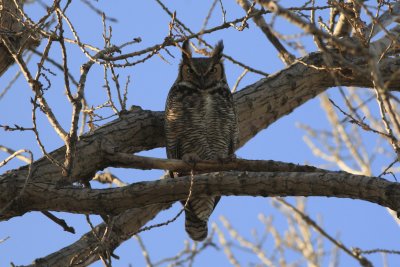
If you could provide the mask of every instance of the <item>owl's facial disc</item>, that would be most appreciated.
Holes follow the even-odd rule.
[[[220,61],[217,61],[213,58],[191,58],[183,62],[181,71],[183,80],[202,90],[206,90],[213,87],[224,78],[222,65]]]

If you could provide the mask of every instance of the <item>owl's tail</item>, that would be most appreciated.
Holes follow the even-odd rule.
[[[208,220],[216,204],[215,197],[206,197],[204,198],[197,198],[189,201],[185,211],[185,217],[186,215],[185,223],[185,227],[186,231],[190,237],[192,239],[196,241],[200,241],[204,240],[207,236],[208,232],[208,225],[207,227]]]

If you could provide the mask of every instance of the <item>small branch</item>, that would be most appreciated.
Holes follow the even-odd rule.
[[[370,131],[374,133],[378,134],[390,140],[392,139],[392,136],[390,134],[382,132],[378,130],[372,128],[366,123],[355,118],[350,114],[342,110],[333,100],[329,99],[330,103],[334,106],[343,114],[349,118],[349,122],[355,124],[359,126],[364,130],[366,131]]]
[[[240,235],[238,231],[232,227],[232,226],[226,218],[222,216],[219,217],[221,218],[219,218],[223,225],[228,231],[228,232],[233,239],[237,240],[237,241],[240,245],[241,246],[248,249],[257,256],[257,258],[261,261],[263,265],[272,267],[276,267],[275,266],[270,258],[266,255],[265,251],[245,238],[241,235]]]
[[[262,171],[275,172],[279,171],[296,172],[328,172],[325,170],[316,168],[316,167],[304,165],[299,165],[270,160],[265,161],[263,160],[255,160],[233,159],[226,162],[214,161],[209,161],[203,160],[196,162],[194,169],[197,171],[205,172],[222,171],[228,171],[232,170],[239,171],[251,171],[258,172]],[[181,160],[173,159],[166,159],[146,157],[122,153],[114,153],[106,155],[106,156],[110,166],[115,167],[133,168],[146,170],[153,169],[162,169],[177,172],[190,172],[193,168],[193,166]]]
[[[59,219],[59,218],[55,216],[51,213],[47,211],[44,211],[41,213],[51,220],[62,227],[64,230],[65,231],[70,233],[75,234],[75,229],[72,227],[67,225],[67,224],[64,219]]]
[[[109,56],[103,55],[103,56],[99,58],[102,59],[106,61],[110,61],[125,60],[131,57],[133,57],[137,56],[151,52],[157,51],[165,47],[170,46],[175,46],[176,43],[182,42],[189,39],[196,38],[202,35],[207,34],[224,29],[232,27],[231,26],[231,24],[235,24],[239,22],[242,22],[246,17],[245,15],[244,17],[233,20],[229,22],[224,23],[218,26],[196,33],[190,35],[190,36],[178,38],[174,40],[170,39],[164,40],[164,42],[147,48],[142,50],[129,53],[118,56]],[[250,15],[250,17],[254,16],[255,15]]]
[[[215,7],[218,2],[218,0],[214,0],[208,12],[208,13],[203,22],[203,24],[200,31],[201,32],[205,30],[211,17],[212,13],[215,8]],[[226,22],[224,16],[224,21],[222,22]],[[199,40],[199,44],[200,46],[200,42]],[[200,36],[201,38],[201,35]]]
[[[56,10],[57,10],[58,15],[63,16],[61,17],[65,20],[69,27],[75,39],[75,42],[81,50],[87,57],[91,61],[101,63],[97,60],[100,59],[96,56],[91,56],[87,50],[86,51],[86,47],[80,40],[80,38],[72,23],[69,19],[65,14],[65,12],[58,7]],[[63,38],[63,41],[66,41],[67,39],[68,38]],[[98,51],[97,54],[101,53],[101,51]]]
[[[49,62],[51,64],[57,68],[62,71],[64,71],[63,66],[64,65],[62,65],[54,60],[54,59],[48,57],[48,56],[41,52],[35,49],[31,49],[30,51],[32,51],[34,55],[35,54],[41,57],[42,57],[43,61]],[[74,77],[71,73],[68,73],[68,76],[72,83],[77,87],[78,85],[78,83]]]
[[[233,63],[251,71],[251,72],[259,74],[264,76],[268,76],[269,74],[259,70],[257,70],[236,60],[230,56],[226,54],[223,54],[223,57],[227,59]],[[183,23],[177,18],[175,18],[175,22],[179,25],[185,30],[192,35],[196,34],[191,30]],[[160,0],[155,0],[161,7],[169,16],[174,17],[174,13],[169,10]],[[198,40],[209,48],[212,48],[212,46],[201,38],[202,34],[202,31],[200,35],[196,37]],[[269,11],[264,11],[263,14],[267,13]]]
[[[241,81],[248,72],[249,71],[248,69],[244,69],[244,71],[240,74],[235,83],[231,91],[233,93],[235,93]]]
[[[355,29],[351,23],[357,15],[359,15],[360,10],[360,6],[358,5],[357,1],[352,0],[348,0],[346,1],[348,2],[339,4],[333,1],[333,5],[340,11],[340,15],[338,21],[334,30],[333,33],[334,36],[339,38],[342,37],[347,37],[351,35],[353,29]]]
[[[142,228],[136,233],[135,234],[145,231],[151,230],[151,229],[160,227],[165,226],[175,221],[176,221],[177,217],[178,219],[182,213],[186,210],[190,199],[192,194],[193,187],[194,181],[194,177],[193,170],[191,170],[190,177],[190,184],[189,191],[182,209],[171,219],[168,220],[164,222],[148,226]]]
[[[0,149],[7,152],[8,153],[12,152],[11,155],[4,160],[0,162],[0,168],[7,164],[8,162],[14,158],[18,158],[25,161],[29,164],[32,163],[33,157],[33,155],[31,151],[26,149],[21,149],[17,151],[14,151],[10,149],[8,149],[2,146],[0,146]],[[19,155],[23,153],[29,153],[31,157],[29,159],[21,155]]]
[[[47,152],[40,138],[39,133],[38,126],[37,128],[36,110],[38,106],[36,102],[36,97],[33,101],[31,98],[32,110],[32,120],[33,128],[32,128],[35,135],[35,138],[44,156],[53,164],[61,168],[62,169],[63,168],[62,164],[48,153]]]
[[[376,58],[372,57],[369,59],[369,63],[371,70],[371,76],[373,80],[377,103],[378,103],[380,113],[382,121],[385,127],[387,133],[390,138],[390,142],[393,148],[396,153],[398,158],[400,158],[400,145],[398,140],[393,131],[392,126],[396,131],[396,133],[400,133],[400,126],[399,122],[397,118],[398,115],[394,112],[391,104],[388,98],[387,89],[384,85],[381,72],[378,65]],[[388,116],[387,118],[386,113]]]
[[[371,54],[376,56],[380,60],[387,52],[391,51],[393,47],[399,46],[400,34],[400,26],[394,26],[390,31],[390,35],[386,35],[379,39],[371,43],[369,47],[369,50]]]
[[[92,250],[100,244],[96,236],[104,234],[109,228],[107,224],[102,223],[95,227],[94,231],[97,235],[94,235],[92,230],[86,233],[78,240],[74,243],[60,250],[41,258],[35,259],[34,264],[28,266],[35,267],[41,264],[49,266],[87,266],[99,259],[99,256]],[[111,230],[109,236],[109,250],[112,251],[123,242],[131,237],[133,232],[137,232],[139,228],[154,217],[159,212],[169,207],[169,205],[155,205],[140,209],[134,209],[126,211],[114,218],[114,226]]]
[[[105,15],[103,11],[94,6],[90,1],[86,0],[80,0],[85,4],[92,10],[99,15],[102,16],[104,15],[105,19],[115,23],[119,21],[115,18],[111,17]]]
[[[246,28],[248,28],[248,24],[247,21],[250,17],[251,13],[253,13],[254,7],[256,3],[254,0],[253,2],[250,6],[250,3],[245,10],[246,11],[246,15],[243,19],[240,26],[238,27],[233,24],[231,24],[232,27],[239,31],[243,31]],[[223,10],[223,14],[227,13],[225,12],[222,5],[222,1],[220,1],[222,10]],[[225,18],[224,21],[225,23]]]
[[[349,255],[357,260],[363,266],[367,267],[372,267],[371,261],[370,263],[368,259],[367,259],[360,255],[355,253],[349,249],[340,242],[330,235],[323,229],[313,220],[308,216],[292,205],[287,202],[283,199],[278,197],[278,201],[284,205],[289,208],[304,220],[307,224],[311,226],[318,232],[345,252]]]
[[[18,153],[19,152],[14,150],[1,145],[0,146],[0,150],[1,150],[11,155],[15,155],[15,157],[22,161],[23,161],[28,164],[32,163],[31,162],[31,159],[20,154],[25,151],[18,150],[22,152]]]
[[[381,31],[383,30],[383,28],[391,24],[392,22],[400,19],[400,2],[395,2],[397,3],[391,4],[390,8],[386,11],[379,17],[377,21],[372,22],[366,27],[365,31],[367,35],[366,36],[370,35],[370,39],[376,35]]]
[[[316,26],[305,21],[303,19],[292,13],[288,10],[283,8],[274,1],[270,0],[257,0],[262,6],[274,13],[285,18],[291,23],[298,26],[303,29],[307,33],[319,36],[326,39],[340,47],[344,50],[346,50],[351,53],[358,54],[367,54],[368,51],[362,47],[347,40],[339,39],[332,35],[317,28]]]
[[[281,43],[279,40],[273,33],[262,16],[260,11],[254,8],[255,1],[251,5],[248,0],[237,0],[238,4],[246,11],[248,11],[248,14],[253,14],[253,13],[257,14],[252,18],[255,23],[261,30],[274,47],[277,49],[279,58],[287,65],[289,65],[293,63],[295,58],[296,57],[286,50],[286,49]]]
[[[64,76],[64,83],[66,91],[66,94],[70,102],[73,103],[74,98],[71,91],[70,86],[69,76],[68,61],[67,52],[64,40],[64,33],[62,17],[59,9],[57,9],[56,13],[57,15],[60,40],[60,45],[62,53],[62,60],[63,64],[62,68]]]
[[[358,248],[355,248],[354,250],[361,254],[367,254],[382,253],[393,254],[400,255],[400,251],[396,250],[380,249],[366,250],[362,250]]]
[[[8,235],[7,237],[0,239],[0,244],[6,241],[10,238]]]
[[[42,89],[42,85],[36,80],[34,80],[25,63],[21,56],[17,52],[10,41],[6,36],[2,36],[2,41],[20,68],[31,88],[35,94],[38,99],[41,106],[41,110],[45,113],[49,121],[59,136],[64,140],[65,140],[67,134],[61,126],[55,116],[48,104],[43,95]]]
[[[142,254],[144,258],[146,263],[146,267],[152,267],[154,266],[151,261],[148,250],[147,250],[146,246],[145,246],[143,241],[139,235],[135,235],[134,238],[137,240],[142,252]]]
[[[226,239],[224,233],[221,231],[216,223],[212,223],[212,227],[215,231],[218,237],[218,239],[224,250],[224,252],[230,264],[235,267],[239,267],[241,266],[238,261],[235,257],[235,254],[232,252],[231,247],[231,246]]]
[[[118,187],[126,186],[127,184],[122,181],[117,177],[111,173],[109,172],[105,172],[103,173],[97,173],[93,179],[93,180],[103,184],[114,184]]]
[[[7,85],[0,93],[0,100],[4,97],[9,90],[15,85],[15,83],[21,75],[22,73],[19,69],[15,75],[10,81]],[[26,59],[26,63],[30,62],[31,59],[33,55],[33,53],[29,53],[29,54]]]
[[[73,97],[72,101],[73,107],[71,123],[70,130],[65,140],[66,148],[64,165],[65,171],[63,171],[63,175],[69,177],[72,171],[73,167],[76,149],[76,145],[78,141],[78,126],[80,115],[82,108],[82,100],[84,96],[84,91],[85,89],[87,76],[91,68],[94,64],[98,58],[102,57],[107,54],[120,50],[116,47],[112,47],[99,51],[93,58],[93,60],[90,60],[81,66],[81,74],[78,85],[76,96]]]
[[[391,171],[389,171],[393,166],[395,164],[400,161],[399,160],[397,157],[393,162],[390,163],[378,177],[382,177],[384,175],[391,173],[394,177],[397,183],[396,175],[395,177]]]
[[[161,223],[154,224],[149,226],[146,226],[142,228],[137,230],[138,231],[134,233],[135,235],[142,232],[152,230],[152,229],[162,227],[170,224],[171,223],[175,222],[180,216],[183,213],[184,209],[182,208],[173,218],[168,220]]]

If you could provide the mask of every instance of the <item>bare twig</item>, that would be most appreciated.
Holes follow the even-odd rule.
[[[194,174],[193,169],[191,169],[190,176],[190,182],[189,191],[182,209],[171,219],[166,221],[162,223],[152,225],[141,228],[140,230],[133,234],[137,234],[141,232],[151,230],[151,229],[160,227],[165,226],[175,221],[186,209],[190,199],[191,199],[194,181]]]
[[[248,72],[249,71],[248,69],[244,69],[244,71],[240,74],[235,83],[231,91],[232,93],[236,92],[238,86],[241,81]]]
[[[269,74],[259,70],[257,70],[234,59],[230,56],[226,54],[223,54],[223,57],[240,66],[254,73],[256,73],[264,76],[268,76]],[[163,9],[166,13],[172,17],[173,16],[173,12],[172,12],[159,0],[155,0]],[[176,18],[175,21],[194,37],[195,33],[189,29],[186,25]],[[208,48],[212,48],[212,46],[206,42],[199,36],[195,37],[202,43],[206,45]],[[205,32],[203,31],[201,35]]]
[[[211,17],[212,13],[215,8],[215,7],[218,2],[218,0],[214,0],[208,12],[208,13],[203,22],[203,24],[200,31],[201,32],[205,30],[208,24],[209,20]],[[201,34],[199,37],[200,37],[199,39],[201,38]],[[199,41],[199,46],[200,44],[200,39]],[[226,20],[222,21],[225,22],[225,21]]]
[[[31,157],[30,158],[30,159],[23,157],[24,159],[24,161],[28,161],[29,165],[32,162],[33,156],[32,152],[29,150],[25,149],[21,149],[17,151],[15,151],[8,157],[2,161],[0,163],[0,168],[7,164],[10,161],[14,158],[16,158],[21,155],[19,154],[25,153],[29,153]],[[13,150],[7,149],[7,152],[11,152]],[[3,146],[2,147],[3,149]]]
[[[8,236],[7,237],[0,239],[0,244],[8,240],[9,239],[11,238]]]
[[[85,4],[92,10],[96,13],[101,16],[103,16],[104,12],[93,5],[90,1],[86,0],[80,0]],[[105,19],[115,23],[119,21],[115,18],[107,16],[104,15]]]
[[[93,179],[93,180],[103,184],[114,184],[119,187],[125,186],[128,185],[119,179],[119,178],[107,171],[103,173],[97,173]]]
[[[41,109],[45,114],[53,127],[59,136],[64,140],[67,134],[58,121],[55,116],[43,95],[42,89],[42,85],[38,81],[33,78],[24,61],[21,56],[17,54],[17,52],[10,41],[5,35],[2,38],[3,43],[13,57],[15,61],[19,66],[27,81],[31,87],[36,96],[39,101]]]
[[[17,72],[13,78],[12,78],[8,84],[0,93],[0,100],[4,97],[6,93],[10,90],[21,75],[22,73],[21,71],[17,71]],[[31,53],[30,52],[25,61],[28,63],[31,59],[33,55],[33,53]]]
[[[271,267],[276,266],[272,261],[265,253],[262,249],[251,242],[245,238],[234,229],[226,218],[222,216],[220,216],[220,220],[224,226],[228,231],[231,237],[238,241],[240,245],[251,250],[259,259],[264,265],[269,266]]]
[[[75,229],[73,227],[66,225],[68,224],[64,221],[66,220],[60,219],[58,218],[51,213],[47,211],[43,211],[42,213],[48,218],[57,224],[61,226],[64,230],[64,231],[69,232],[73,234],[75,234]]]
[[[258,4],[259,3],[267,9],[276,14],[283,17],[293,24],[298,26],[304,30],[305,32],[313,35],[317,35],[328,40],[333,43],[345,50],[352,53],[359,54],[367,54],[367,51],[358,45],[348,41],[341,39],[339,39],[325,32],[320,30],[314,25],[308,23],[301,18],[292,13],[288,10],[283,8],[275,2],[271,0],[257,0]]]
[[[279,58],[287,65],[289,65],[293,63],[295,58],[296,57],[286,50],[286,49],[281,43],[279,40],[270,29],[263,17],[261,16],[261,12],[255,8],[254,7],[254,6],[256,2],[255,0],[251,5],[248,0],[237,0],[238,4],[245,10],[248,10],[246,15],[255,14],[253,13],[258,14],[253,17],[253,20],[259,28],[260,28],[267,38],[274,46],[277,49]]]
[[[291,210],[297,214],[311,226],[317,231],[334,244],[345,252],[350,256],[357,260],[361,265],[366,267],[368,266],[372,267],[371,261],[370,263],[369,260],[362,256],[355,253],[350,249],[345,246],[340,242],[330,235],[324,230],[313,220],[311,218],[300,211],[295,207],[287,202],[283,199],[282,198],[278,198],[280,203],[291,209]]]
[[[134,237],[137,240],[142,252],[142,254],[144,258],[146,263],[146,267],[152,267],[154,266],[151,261],[148,250],[147,249],[145,246],[143,241],[140,236],[136,234]]]
[[[20,152],[14,150],[1,145],[0,146],[0,150],[1,150],[11,155],[15,155],[14,157],[18,158],[19,160],[23,161],[28,164],[32,163],[31,162],[31,159],[22,155],[23,152],[25,152],[25,150],[21,151],[22,150],[19,150]]]
[[[231,265],[232,265],[235,267],[239,267],[241,266],[238,261],[235,257],[235,254],[232,252],[231,247],[225,237],[224,233],[221,231],[216,223],[213,223],[212,226],[215,231],[216,231],[218,238],[218,239],[224,250],[224,252],[228,259]]]
[[[380,249],[366,250],[362,250],[358,248],[356,248],[357,252],[361,254],[369,254],[380,253],[395,254],[400,255],[400,251],[396,250]]]
[[[378,134],[386,138],[391,139],[392,137],[390,134],[382,132],[371,127],[366,123],[365,122],[355,118],[350,114],[344,111],[331,99],[329,99],[330,103],[334,106],[342,113],[350,119],[349,122],[352,123],[353,123],[359,126],[364,130],[373,132],[374,133]]]

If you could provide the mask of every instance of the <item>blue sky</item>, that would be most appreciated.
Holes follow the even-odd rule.
[[[349,247],[359,247],[363,249],[379,248],[400,250],[400,232],[398,226],[385,209],[377,205],[357,200],[313,197],[307,200],[307,209],[312,218],[322,217],[324,229],[333,236],[340,235],[340,240]],[[0,238],[11,237],[5,242],[0,244],[0,266],[7,266],[11,261],[18,265],[27,264],[34,259],[58,250],[80,238],[89,228],[83,215],[56,213],[78,231],[75,235],[63,232],[58,226],[39,213],[31,213],[0,223]],[[296,123],[307,124],[319,129],[330,129],[317,97],[261,132],[237,152],[238,157],[249,159],[268,159],[319,166],[325,162],[314,156],[302,139],[304,131],[296,127]],[[139,50],[163,41],[168,32],[169,16],[153,1],[115,1],[92,2],[110,16],[118,19],[118,23],[109,23],[113,28],[113,44],[117,45],[131,40],[135,37],[141,37],[143,42],[133,45],[124,52]],[[178,49],[172,47],[168,49],[175,57],[162,53],[169,63],[156,56],[145,63],[129,68],[119,70],[121,83],[125,84],[128,74],[131,79],[128,97],[128,105],[138,105],[144,109],[163,110],[168,90],[176,78],[180,55]],[[206,36],[206,40],[212,45],[222,38],[225,45],[225,53],[255,68],[272,74],[286,67],[278,58],[275,50],[256,26],[250,21],[250,28],[240,32],[232,28]],[[210,221],[215,221],[221,226],[218,217],[223,214],[242,234],[250,239],[252,229],[262,232],[264,228],[256,216],[261,213],[274,218],[274,225],[281,230],[286,229],[287,225],[284,217],[272,206],[270,198],[252,197],[223,197]],[[145,232],[141,235],[154,261],[177,254],[183,247],[184,241],[187,237],[183,225],[183,216],[171,225]],[[32,94],[24,79],[20,79],[0,102],[0,124],[31,126],[31,111],[30,98]],[[102,47],[102,26],[100,17],[80,2],[72,3],[67,13],[83,41]],[[177,1],[165,1],[166,6],[177,12],[177,17],[194,31],[199,31],[212,1],[181,0]],[[63,77],[59,74],[52,78],[52,87],[46,92],[49,102],[65,129],[69,128],[71,108],[64,94]],[[33,151],[36,159],[42,156],[32,133],[27,132],[15,133],[0,131],[0,143],[15,150],[27,148]],[[96,65],[89,74],[85,95],[90,104],[96,106],[106,101],[102,69]],[[145,266],[136,240],[130,239],[115,251],[122,258],[114,266]],[[109,169],[127,183],[158,179],[164,172],[115,169]],[[210,248],[197,258],[194,266],[230,266],[223,252]],[[51,128],[43,115],[39,115],[39,126],[47,151],[51,151],[64,144]],[[79,78],[79,67],[88,60],[74,46],[68,45],[70,56],[70,71]],[[244,11],[233,1],[223,1],[228,21],[243,15]],[[229,84],[232,88],[242,69],[226,61],[226,72]],[[162,212],[151,224],[164,221],[174,217],[181,205],[175,204],[172,209]],[[35,20],[45,11],[36,5],[25,5],[26,13]],[[14,65],[0,79],[3,88],[18,69]],[[210,27],[222,23],[220,8],[216,8],[210,21]],[[239,89],[260,79],[260,75],[248,74],[243,80]],[[278,18],[279,31],[286,33],[299,32]],[[340,266],[357,266],[357,262],[341,253]],[[140,154],[165,158],[164,147]],[[245,266],[249,261],[258,262],[246,253],[238,251],[240,262]],[[23,165],[20,161],[13,159],[1,172]],[[55,43],[50,55],[55,59],[61,59],[59,46]],[[383,263],[380,255],[368,256],[378,267]],[[303,38],[309,52],[317,50],[308,39]],[[395,266],[400,257],[389,256],[389,266]],[[28,66],[35,73],[37,57]],[[375,143],[374,137],[367,135],[366,142]],[[337,97],[337,90],[331,88],[330,95]],[[382,158],[379,162],[390,163],[390,158]],[[0,161],[8,156],[0,152]],[[92,216],[95,223],[101,222],[98,217]],[[332,248],[332,244],[326,241],[327,250]],[[107,109],[103,114],[110,115],[112,111]],[[377,166],[373,174],[380,174]],[[271,249],[270,240],[265,249]],[[91,266],[103,266],[100,262]],[[289,253],[288,258],[297,256]],[[293,203],[295,198],[287,198]],[[65,34],[72,36],[67,29]]]

